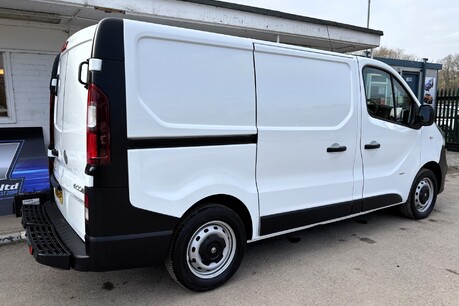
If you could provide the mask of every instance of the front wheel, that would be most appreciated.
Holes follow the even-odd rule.
[[[417,175],[412,186],[409,197],[407,202],[401,206],[401,210],[403,214],[407,217],[414,219],[422,219],[428,217],[432,211],[435,205],[438,191],[438,186],[436,177],[432,171],[428,169],[421,169]]]
[[[166,267],[173,278],[186,288],[196,291],[207,291],[215,288],[223,284],[231,278],[237,270],[242,260],[245,249],[246,237],[244,225],[238,215],[227,207],[217,204],[210,204],[199,208],[184,219],[180,224],[174,235],[166,263]]]

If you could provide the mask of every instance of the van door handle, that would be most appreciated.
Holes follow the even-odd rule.
[[[341,146],[337,143],[333,143],[335,144],[332,144],[332,146],[327,148],[327,152],[329,153],[334,152],[343,152],[347,150],[347,147],[345,146]]]
[[[89,68],[89,61],[87,60],[88,61],[81,62],[78,69],[78,79],[79,83],[81,83],[87,90],[88,86],[87,79],[86,82],[82,80],[82,70],[84,65],[87,65]]]
[[[380,144],[375,141],[373,141],[369,144],[365,144],[364,148],[368,150],[374,149],[378,149],[382,146]]]

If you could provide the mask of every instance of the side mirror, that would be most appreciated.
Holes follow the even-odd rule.
[[[432,106],[427,104],[424,104],[420,106],[417,116],[417,119],[418,123],[422,126],[429,126],[433,124],[435,120],[435,112]]]

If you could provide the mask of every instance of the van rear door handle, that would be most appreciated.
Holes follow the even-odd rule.
[[[329,153],[334,152],[343,152],[347,150],[347,147],[345,146],[341,146],[337,143],[333,143],[335,144],[332,144],[332,146],[327,148],[327,152]]]
[[[368,150],[373,149],[378,149],[382,146],[380,144],[375,141],[373,141],[369,144],[365,144],[364,148]]]
[[[87,65],[89,68],[89,61],[87,60],[85,61],[80,63],[78,70],[78,79],[79,83],[81,83],[87,90],[88,86],[87,79],[86,81],[86,82],[82,80],[82,73],[83,65]],[[87,76],[85,77],[87,78]]]

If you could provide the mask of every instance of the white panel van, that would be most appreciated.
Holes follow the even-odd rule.
[[[50,200],[37,205],[23,205],[23,223],[27,230],[30,252],[39,263],[64,269],[100,271],[151,265],[164,260],[172,277],[187,288],[198,291],[210,290],[224,283],[235,273],[241,262],[246,243],[368,213],[397,204],[406,216],[416,219],[425,218],[432,212],[438,193],[442,192],[446,173],[444,138],[434,122],[434,114],[431,105],[421,105],[399,74],[387,65],[371,59],[292,46],[128,20],[104,19],[96,25],[80,31],[69,38],[55,62],[51,83],[51,109],[50,178],[52,189]]]

